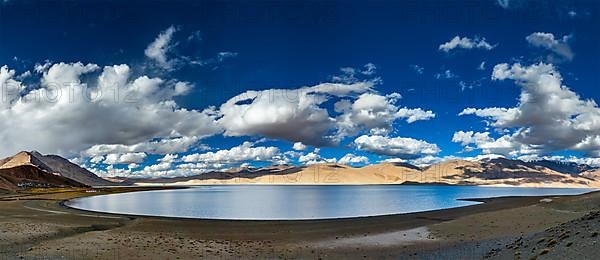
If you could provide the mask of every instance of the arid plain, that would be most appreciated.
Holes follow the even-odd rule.
[[[501,198],[484,200],[483,204],[459,208],[410,214],[348,219],[312,221],[227,221],[166,218],[102,214],[71,209],[62,205],[62,201],[75,197],[150,189],[146,188],[105,188],[93,193],[80,189],[41,190],[2,196],[0,218],[0,256],[8,258],[83,259],[148,259],[249,258],[348,258],[352,259],[371,258],[393,259],[415,256],[425,259],[468,257],[528,258],[542,255],[546,258],[560,259],[566,254],[579,254],[590,257],[599,253],[597,247],[589,247],[598,242],[600,194],[596,192],[577,196]]]

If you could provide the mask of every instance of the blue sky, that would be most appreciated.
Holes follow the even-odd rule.
[[[84,3],[41,1],[21,2],[4,0],[0,19],[0,65],[6,65],[4,77],[20,87],[18,94],[3,90],[9,97],[4,106],[12,128],[0,134],[7,155],[22,150],[39,150],[44,153],[56,153],[72,158],[101,174],[158,176],[190,174],[242,165],[266,166],[275,163],[305,164],[343,158],[358,165],[392,159],[422,164],[452,157],[474,157],[485,153],[532,159],[547,156],[575,157],[586,162],[595,162],[600,150],[600,131],[597,106],[585,101],[598,99],[597,76],[600,66],[598,2],[590,1],[525,1],[503,0],[462,3],[441,1],[376,1],[372,3],[342,1],[312,2],[206,2],[168,1],[134,2],[89,1]],[[63,84],[75,70],[78,83],[94,87],[106,66],[126,64],[129,82],[144,76],[162,80],[155,86],[146,81],[152,91],[135,105],[105,106],[100,102],[93,105],[71,105],[41,104],[19,106],[19,99],[43,87],[53,66],[62,63],[53,78]],[[294,105],[286,113],[285,106],[260,106],[259,101],[246,100],[262,118],[244,117],[244,109],[225,115],[222,105],[232,98],[249,90],[294,89],[317,86],[332,82],[336,88],[363,87],[347,95],[323,94],[324,101],[305,111]],[[459,114],[467,108],[519,108],[521,96],[529,90],[521,84],[546,84],[545,76],[559,74],[560,83],[579,96],[573,97],[559,88],[541,98],[563,97],[565,108],[549,116],[542,113],[548,107],[527,105],[518,109],[521,116],[505,119],[512,112],[490,115],[490,110]],[[354,103],[361,98],[368,105],[361,111],[336,111],[336,103],[342,100]],[[186,141],[182,148],[172,150],[156,148],[161,140]],[[373,116],[378,111],[390,117],[382,120],[360,118],[361,113]],[[325,110],[326,118],[316,123],[305,117],[320,115]],[[296,141],[308,145],[302,150],[291,148]],[[176,103],[156,110],[155,105],[166,101]],[[165,43],[148,52],[162,35]],[[421,113],[417,120],[408,122],[410,113]],[[41,116],[37,127],[26,124]],[[567,130],[556,125],[571,123]],[[528,70],[536,77],[522,76]],[[52,111],[51,116],[45,116],[41,111]],[[409,114],[398,115],[403,107]],[[342,128],[344,113],[349,117]],[[384,109],[381,102],[393,105]],[[293,134],[304,130],[313,133]],[[508,67],[495,67],[505,62]]]

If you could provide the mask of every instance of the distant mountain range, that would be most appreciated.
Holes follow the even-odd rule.
[[[34,151],[20,153],[0,160],[0,190],[14,191],[34,187],[76,187],[118,185],[186,185],[219,184],[390,184],[427,184],[450,185],[501,185],[539,187],[587,187],[600,188],[600,169],[585,165],[544,160],[531,162],[502,158],[475,160],[449,160],[426,167],[419,167],[405,163],[380,163],[357,168],[340,164],[321,164],[305,166],[274,166],[262,168],[241,168],[184,177],[164,178],[143,178],[117,177],[104,179],[85,169],[57,155],[43,155]]]
[[[600,187],[600,170],[586,165],[582,165],[550,161],[540,161],[528,162],[503,158],[476,160],[450,160],[422,168],[404,163],[383,163],[370,165],[358,168],[339,164],[322,164],[306,166],[277,166],[262,168],[243,168],[220,172],[213,172],[186,177],[145,179],[141,178],[113,178],[112,181],[130,185],[186,185],[219,184],[403,184],[483,185],[541,187]]]
[[[99,177],[93,173],[57,155],[43,155],[34,151],[30,152],[22,151],[13,156],[5,158],[0,160],[0,190],[4,190],[13,191],[28,188],[68,187],[82,187],[91,186],[114,185],[114,183]]]

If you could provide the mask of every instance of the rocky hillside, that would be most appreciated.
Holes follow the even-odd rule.
[[[66,159],[56,155],[43,155],[35,151],[30,152],[22,151],[13,156],[0,160],[0,169],[6,169],[24,165],[34,166],[44,171],[70,179],[83,184],[91,186],[114,185],[114,183],[101,178],[89,171],[73,163]]]
[[[11,156],[0,160],[0,190],[10,191],[14,191],[22,189],[38,187],[77,187],[92,186],[115,185],[115,183],[108,181],[97,176],[93,173],[57,155],[43,155],[35,151],[29,152],[23,151]]]
[[[85,187],[87,186],[76,181],[57,175],[48,172],[41,168],[31,165],[21,165],[12,167],[0,169],[0,189],[11,191],[30,188],[41,188],[64,187]]]
[[[600,179],[594,178],[590,178],[582,172],[574,172],[572,167],[562,168],[558,167],[548,168],[548,162],[539,163],[537,162],[528,162],[503,158],[496,158],[477,161],[470,161],[458,160],[440,163],[429,167],[425,172],[432,171],[438,174],[443,183],[460,184],[493,185],[528,186],[537,187],[600,187]],[[583,165],[581,169],[587,169]],[[559,164],[552,164],[555,166]]]
[[[583,172],[595,170],[594,167],[587,165],[583,164],[579,164],[572,162],[562,162],[546,160],[541,160],[532,162],[532,163],[539,166],[543,166],[561,173],[566,173],[570,174],[577,175]]]

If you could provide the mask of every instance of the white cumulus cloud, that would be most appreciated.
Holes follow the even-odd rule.
[[[147,156],[145,153],[141,152],[137,153],[133,153],[117,154],[111,154],[107,155],[103,163],[108,164],[123,164],[142,163]]]
[[[363,93],[357,99],[352,102],[346,99],[341,100],[334,104],[336,111],[343,113],[337,118],[338,130],[340,136],[353,136],[360,132],[365,130],[378,133],[389,133],[392,129],[392,123],[398,119],[404,119],[409,123],[421,120],[428,120],[436,116],[432,111],[426,111],[420,108],[410,109],[405,107],[399,108],[396,104],[401,97],[399,93],[392,93],[384,96],[376,93]]]
[[[163,31],[157,36],[153,42],[148,45],[144,52],[147,57],[157,63],[157,65],[165,69],[172,69],[174,60],[169,60],[168,56],[168,52],[170,52],[175,45],[172,41],[173,35],[177,30],[174,26],[171,26],[164,31]]]
[[[307,146],[303,144],[300,142],[295,142],[293,145],[293,149],[299,151],[305,150]]]
[[[476,138],[474,133],[463,133],[455,134],[455,141],[463,143],[474,143],[485,152],[507,154],[515,156],[526,154],[535,154],[547,152],[567,150],[584,152],[587,156],[600,157],[600,109],[595,101],[591,99],[582,99],[579,95],[563,84],[563,80],[560,74],[553,65],[542,63],[525,66],[518,64],[509,65],[504,63],[495,66],[493,72],[492,79],[497,80],[512,79],[521,89],[518,106],[511,108],[487,108],[479,109],[469,108],[464,110],[461,115],[473,114],[487,119],[490,125],[506,133],[497,139],[488,139]]]
[[[232,98],[220,106],[221,117],[218,121],[220,125],[224,127],[226,136],[258,135],[318,146],[334,143],[331,131],[335,126],[335,119],[331,117],[327,109],[319,106],[333,96],[343,96],[368,91],[374,86],[370,81],[350,84],[334,83],[325,83],[310,87],[304,87],[297,89],[273,89],[261,91],[248,91]]]
[[[336,163],[338,159],[334,158],[325,158],[320,155],[320,150],[319,148],[315,148],[313,152],[308,153],[304,155],[301,155],[298,159],[299,162],[304,164],[305,165],[309,165],[325,163]]]
[[[46,66],[38,72],[43,74],[39,80],[26,88],[10,89],[16,95],[7,95],[11,100],[0,105],[0,121],[3,126],[0,132],[0,141],[3,145],[1,156],[11,155],[21,150],[37,150],[43,153],[60,154],[66,156],[75,155],[93,146],[106,144],[110,145],[117,144],[128,146],[155,140],[183,137],[192,138],[201,138],[221,132],[216,122],[214,112],[209,109],[203,111],[191,110],[179,107],[172,98],[183,93],[178,90],[176,81],[151,78],[146,76],[132,77],[129,66],[125,65],[106,66],[102,68],[95,64],[78,63],[57,63]],[[23,84],[13,79],[14,73],[4,67],[0,72],[0,79],[19,87]],[[123,152],[143,152],[141,150]],[[119,91],[114,91],[116,86]]]
[[[227,164],[233,164],[248,161],[272,161],[276,157],[281,156],[279,148],[271,146],[272,147],[254,147],[254,143],[250,142],[245,142],[240,145],[227,150],[219,150],[215,152],[198,153],[187,155],[181,159],[185,162],[215,162]]]
[[[433,155],[437,154],[441,151],[438,146],[424,141],[411,138],[399,137],[390,137],[375,135],[362,135],[354,140],[354,143],[358,149],[382,155],[392,156],[404,159],[418,158],[427,155]]]
[[[456,36],[449,41],[439,45],[439,50],[446,52],[450,52],[450,51],[458,48],[463,49],[479,49],[490,50],[496,47],[495,46],[487,42],[485,38],[476,37],[472,39],[467,37]]]
[[[367,164],[369,163],[369,159],[365,156],[360,156],[350,153],[348,153],[338,160],[339,163],[348,165]]]
[[[546,59],[550,62],[554,62],[563,60],[567,60],[569,61],[573,59],[574,55],[573,51],[569,45],[569,40],[573,37],[570,35],[566,35],[561,38],[555,38],[554,34],[550,33],[539,32],[535,32],[526,37],[527,42],[532,46],[545,49],[551,51],[554,55],[549,55]]]

